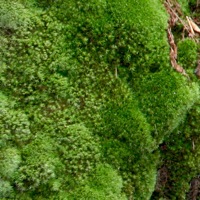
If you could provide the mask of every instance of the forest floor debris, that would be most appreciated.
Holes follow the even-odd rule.
[[[181,8],[178,2],[170,0],[166,0],[164,4],[167,11],[170,17],[168,21],[168,26],[167,30],[168,40],[170,47],[170,61],[173,68],[178,72],[182,74],[187,77],[189,77],[188,76],[184,68],[178,64],[177,59],[177,46],[174,39],[174,34],[173,36],[172,30],[178,23],[182,24],[183,28],[182,38],[184,39],[185,37],[185,32],[187,32],[189,37],[193,39],[197,42],[199,41],[195,40],[196,34],[200,34],[200,29],[197,24],[193,21],[191,17],[186,16],[186,20],[182,19],[184,16],[181,10]],[[200,71],[199,69],[196,69],[196,71]]]

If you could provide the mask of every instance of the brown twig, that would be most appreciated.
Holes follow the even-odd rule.
[[[170,22],[171,27],[175,26],[178,21],[185,27],[183,28],[189,32],[190,31],[188,25],[183,21],[185,20],[182,20],[176,12],[176,10],[179,10],[178,12],[181,16],[182,14],[181,10],[180,12],[180,6],[177,2],[174,9],[173,6],[173,4],[169,1],[171,0],[166,0],[165,3],[165,5],[166,9],[170,16],[170,18],[171,24]]]
[[[192,29],[193,32],[199,33],[200,33],[200,29],[190,17],[186,16],[186,18],[188,22],[188,24],[189,24],[191,29]],[[194,33],[194,34],[195,34],[196,33]]]
[[[170,47],[170,61],[173,68],[178,72],[188,77],[188,76],[183,68],[177,62],[177,47],[175,43],[173,34],[172,33],[171,28],[175,26],[178,21],[179,21],[183,24],[185,31],[186,29],[189,33],[189,28],[185,23],[178,15],[173,8],[173,4],[170,0],[166,0],[165,3],[165,7],[170,16],[170,18],[168,22],[168,27],[167,32],[168,40]],[[176,5],[177,7],[177,2]]]

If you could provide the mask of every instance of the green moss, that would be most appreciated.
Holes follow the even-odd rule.
[[[11,34],[13,30],[14,31],[15,31],[21,27],[26,26],[26,27],[30,25],[31,23],[31,21],[32,13],[28,12],[30,11],[24,7],[24,5],[16,1],[10,2],[12,1],[8,1],[2,0],[0,3],[0,29],[5,31],[7,34]]]
[[[17,109],[15,109],[15,103],[4,96],[5,95],[0,94],[0,100],[1,98],[0,107],[0,127],[1,131],[0,140],[0,148],[5,146],[10,145],[22,146],[27,143],[27,141],[31,138],[30,125],[27,115],[21,110]]]
[[[121,194],[122,184],[122,180],[115,170],[114,170],[108,165],[98,165],[95,171],[90,177],[85,185],[81,187],[76,189],[72,195],[68,195],[66,196],[70,199],[77,199],[84,200],[89,199],[106,200],[110,200],[108,199],[115,200],[125,200],[126,198],[124,194]]]
[[[187,1],[188,0],[178,0],[178,2],[180,5],[180,7],[182,11],[185,15],[188,15],[190,12],[189,4],[191,3],[191,0]]]
[[[172,133],[170,137],[166,139],[165,143],[167,148],[162,152],[162,156],[165,164],[169,172],[168,177],[169,177],[165,187],[162,192],[163,192],[164,196],[170,198],[170,199],[174,198],[187,199],[187,193],[189,192],[190,184],[191,179],[199,174],[200,159],[199,158],[200,151],[199,146],[199,123],[198,121],[200,112],[199,111],[199,100],[192,108],[179,127]]]
[[[168,71],[161,71],[161,72],[150,75],[143,78],[138,86],[140,87],[138,96],[140,104],[142,111],[146,114],[147,120],[150,124],[153,130],[153,137],[157,140],[158,144],[162,142],[164,138],[172,132],[180,123],[184,118],[188,110],[198,100],[199,96],[198,84],[189,83],[185,78],[181,77],[181,75],[171,71],[167,72]]]
[[[197,45],[195,41],[190,39],[186,39],[179,41],[178,46],[178,61],[184,69],[186,69],[190,68],[195,69],[197,65]]]
[[[118,169],[121,175],[124,180],[124,190],[129,197],[133,196],[138,199],[145,199],[150,197],[154,189],[156,178],[156,167],[158,159],[157,155],[152,152],[156,147],[154,142],[155,142],[151,135],[150,127],[145,118],[138,108],[137,101],[134,99],[132,99],[130,90],[123,88],[123,84],[117,86],[116,90],[127,91],[123,93],[113,94],[113,99],[118,99],[118,102],[112,100],[104,109],[102,115],[105,121],[100,126],[101,128],[99,133],[102,143],[104,159],[116,169]]]
[[[169,70],[169,48],[166,31],[168,17],[161,2],[157,0],[149,1],[145,0],[111,1],[90,0],[76,1],[52,1],[47,6],[47,1],[21,1],[0,2],[1,15],[0,40],[4,46],[1,50],[0,75],[0,89],[5,94],[0,96],[0,125],[1,131],[0,144],[6,155],[11,155],[6,159],[2,159],[2,166],[7,164],[10,174],[2,183],[4,196],[19,199],[49,199],[49,195],[54,199],[140,199],[149,199],[153,192],[156,180],[156,170],[159,159],[157,151],[158,145],[171,134],[184,118],[187,112],[198,98],[198,85],[188,81],[179,74]],[[179,59],[180,63],[187,61],[189,66],[194,59],[196,47],[189,39],[179,43]],[[6,176],[7,172],[1,169],[0,173]],[[191,46],[195,48],[187,50]]]
[[[0,169],[1,177],[6,178],[4,179],[9,179],[13,177],[13,174],[17,169],[21,161],[20,153],[19,153],[17,149],[13,148],[5,148],[1,150],[1,154],[0,159],[1,160]]]
[[[9,198],[11,193],[13,192],[12,187],[8,181],[6,181],[0,180],[0,198],[4,200],[4,199],[8,199]]]

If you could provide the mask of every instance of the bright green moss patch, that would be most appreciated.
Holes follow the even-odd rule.
[[[140,98],[140,105],[143,112],[145,113],[149,123],[150,123],[153,130],[153,135],[155,139],[156,139],[158,143],[162,142],[166,135],[169,135],[180,123],[184,118],[187,112],[199,97],[199,93],[198,86],[199,85],[187,82],[186,78],[182,77],[178,74],[174,72],[170,71],[169,72],[165,71],[160,72],[152,75],[147,76],[141,80],[140,85],[139,84],[140,89],[138,95],[139,100]]]
[[[3,44],[0,50],[0,87],[1,91],[0,100],[0,163],[0,198],[21,199],[51,199],[96,199],[101,200],[108,199],[115,200],[134,199],[145,200],[150,199],[155,188],[157,166],[163,155],[159,156],[159,144],[164,140],[171,137],[172,132],[180,125],[188,111],[199,98],[199,86],[181,75],[170,70],[169,49],[166,31],[168,17],[160,0],[149,1],[145,0],[111,1],[112,0],[55,1],[13,0],[0,2],[0,43]],[[179,62],[186,68],[193,67],[196,57],[196,44],[192,41],[187,39],[179,42]]]
[[[88,198],[92,199],[103,200],[107,200],[112,199],[110,200],[115,200],[119,199],[120,200],[124,200],[126,199],[125,195],[121,193],[122,185],[122,181],[121,177],[117,174],[115,170],[114,170],[108,165],[98,165],[95,172],[93,173],[87,181],[87,184],[86,184],[79,188],[76,188],[76,189],[74,193],[75,194],[67,195],[69,199],[79,199],[83,200]]]
[[[184,69],[190,69],[188,68],[195,69],[197,65],[197,45],[194,40],[188,39],[183,40],[179,41],[178,46],[178,61]]]

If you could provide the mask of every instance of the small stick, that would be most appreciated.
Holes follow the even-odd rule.
[[[192,149],[195,150],[195,144],[193,139],[192,142]]]
[[[188,18],[192,27],[195,32],[200,33],[200,29],[189,16]],[[186,18],[187,18],[187,17],[186,16]]]
[[[194,35],[195,35],[193,28],[191,24],[191,22],[188,16],[186,16],[186,18],[188,22],[190,29],[191,34]]]

